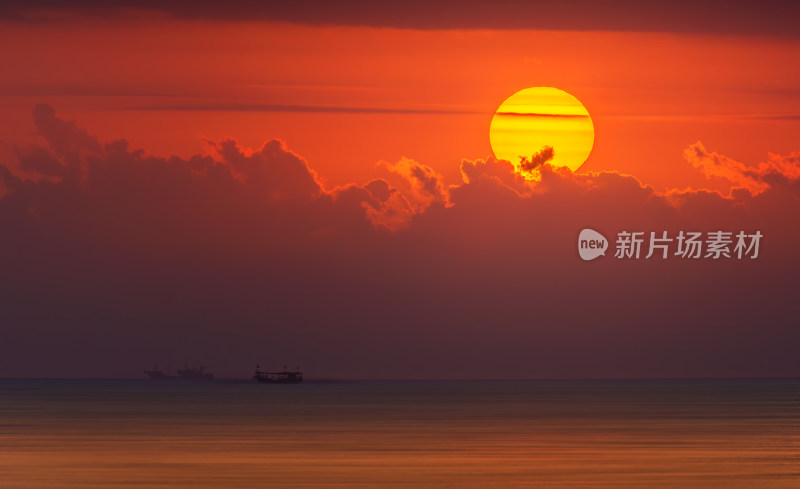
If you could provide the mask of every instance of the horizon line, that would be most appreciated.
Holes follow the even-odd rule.
[[[303,382],[456,382],[460,381],[469,382],[551,381],[681,381],[736,380],[800,380],[800,374],[795,375],[777,376],[748,376],[672,377],[665,376],[651,377],[537,377],[515,378],[365,378],[305,378]],[[104,380],[109,381],[113,380],[157,382],[162,381],[167,383],[174,381],[181,383],[207,383],[233,381],[252,381],[251,377],[222,377],[206,380],[180,379],[151,379],[144,377],[0,377],[0,381],[9,380]]]

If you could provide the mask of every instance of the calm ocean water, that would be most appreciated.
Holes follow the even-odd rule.
[[[31,488],[142,487],[153,488],[765,488],[800,488],[800,380],[683,381],[464,381],[310,382],[300,385],[260,385],[252,383],[112,380],[0,380],[0,488]]]

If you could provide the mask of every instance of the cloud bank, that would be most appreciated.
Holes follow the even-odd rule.
[[[63,375],[136,376],[143,365],[203,361],[224,376],[246,376],[254,363],[301,363],[313,377],[646,377],[799,375],[800,367],[792,346],[800,339],[794,321],[800,311],[792,291],[799,271],[795,248],[800,236],[800,155],[774,156],[756,166],[745,166],[696,143],[684,157],[709,178],[726,178],[734,188],[728,196],[700,189],[659,192],[628,175],[611,172],[577,174],[542,164],[540,181],[525,180],[510,163],[492,158],[461,162],[462,184],[447,187],[434,169],[409,159],[379,165],[376,179],[329,189],[305,160],[276,139],[250,150],[231,140],[209,143],[207,154],[187,158],[152,156],[121,141],[101,142],[75,123],[59,118],[51,106],[37,104],[33,118],[41,143],[14,149],[14,157],[0,163],[0,260],[4,342],[0,349],[0,375],[44,376]],[[760,230],[764,235],[760,258],[752,261],[618,260],[609,255],[591,263],[580,262],[575,246],[578,232],[586,226],[613,237],[619,230],[670,231]]]

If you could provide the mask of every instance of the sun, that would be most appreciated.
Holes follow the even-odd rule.
[[[493,116],[490,127],[490,141],[495,157],[509,161],[520,171],[528,170],[545,161],[554,166],[564,166],[573,171],[579,170],[591,152],[594,141],[594,127],[588,111],[578,99],[566,92],[552,87],[532,87],[517,92],[503,102]]]

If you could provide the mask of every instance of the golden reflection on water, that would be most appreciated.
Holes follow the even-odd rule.
[[[691,384],[497,382],[365,383],[289,386],[234,384],[156,386],[128,381],[62,384],[54,381],[19,386],[26,381],[1,381],[0,386],[16,382],[14,388],[0,390],[0,488],[146,487],[151,488],[320,488],[384,487],[389,488],[501,487],[574,488],[800,488],[800,404],[797,381],[771,381],[698,386]]]

